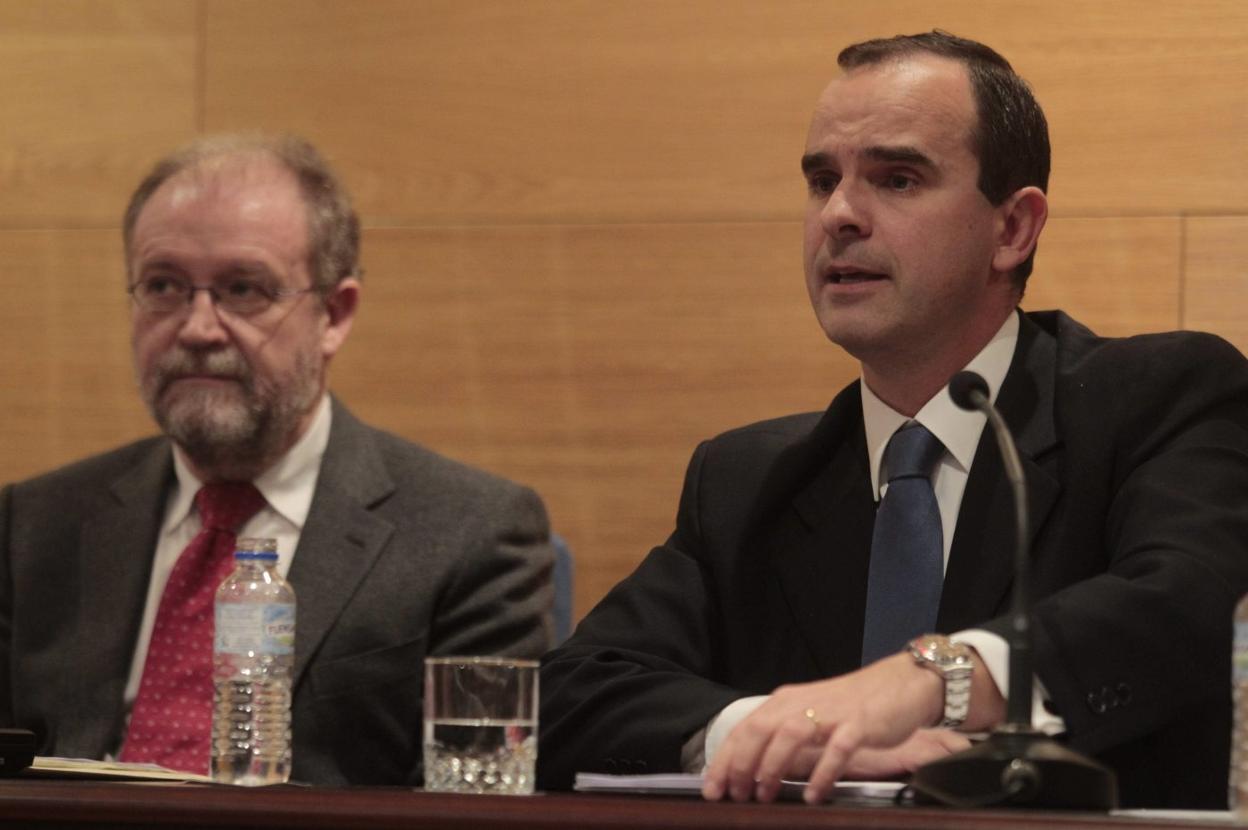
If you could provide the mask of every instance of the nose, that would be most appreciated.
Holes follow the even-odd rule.
[[[214,299],[209,291],[195,291],[191,297],[185,315],[178,330],[178,340],[185,345],[202,347],[228,342],[229,335],[222,322]]]
[[[865,196],[855,182],[845,176],[827,198],[822,207],[820,217],[825,233],[831,238],[864,237],[871,235],[871,226]]]

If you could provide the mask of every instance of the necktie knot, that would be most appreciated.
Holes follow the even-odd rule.
[[[943,449],[943,443],[920,423],[915,422],[897,431],[890,440],[885,450],[884,463],[890,483],[900,478],[915,477],[930,478],[931,473]]]
[[[265,503],[264,498],[251,482],[217,482],[203,485],[196,495],[195,502],[200,515],[202,527],[235,534],[242,525],[262,508]]]

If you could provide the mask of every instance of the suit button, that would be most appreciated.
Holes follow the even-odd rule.
[[[1108,708],[1104,698],[1100,693],[1094,691],[1087,694],[1086,701],[1091,711],[1097,714],[1104,714]]]
[[[1128,706],[1132,701],[1133,695],[1131,687],[1125,683],[1119,683],[1115,688],[1116,700],[1119,706]]]
[[[604,763],[604,767],[609,774],[616,774],[618,769],[618,765],[616,760],[612,758],[607,758]]]
[[[620,759],[618,763],[619,765],[619,770],[621,774],[631,774],[633,766],[632,761],[628,759]]]

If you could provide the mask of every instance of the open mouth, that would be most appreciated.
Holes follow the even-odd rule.
[[[841,272],[836,271],[828,273],[828,279],[832,284],[843,285],[855,284],[871,282],[885,279],[884,275],[870,272],[854,271],[845,271]]]

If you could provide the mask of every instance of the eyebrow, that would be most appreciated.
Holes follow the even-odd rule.
[[[157,258],[136,263],[136,271],[141,273],[151,270],[157,270],[182,271],[181,267],[174,260],[165,258]]]
[[[250,279],[265,280],[274,280],[274,272],[263,262],[235,261],[230,263],[216,274],[214,279],[218,280],[242,277]],[[158,257],[149,261],[140,263],[135,272],[139,274],[145,274],[151,271],[170,271],[185,276],[188,271],[174,258]]]
[[[932,159],[917,149],[909,146],[874,146],[867,149],[865,154],[874,160],[887,162],[907,164],[934,169],[936,165]]]
[[[274,274],[267,264],[261,262],[237,261],[221,272],[227,277],[274,278]]]
[[[826,153],[807,153],[802,156],[801,161],[801,168],[804,173],[809,173],[813,170],[822,168],[827,166],[829,157]]]
[[[931,158],[914,147],[906,146],[873,146],[866,149],[865,154],[868,158],[876,161],[905,164],[932,169],[936,169],[937,165]],[[829,154],[821,152],[803,154],[801,161],[801,170],[806,173],[829,166],[830,162]]]

